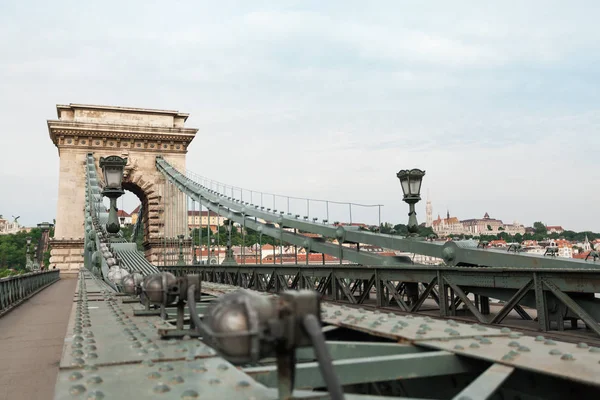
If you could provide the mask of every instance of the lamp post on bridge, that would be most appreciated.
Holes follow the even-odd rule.
[[[410,237],[416,238],[418,231],[418,222],[416,217],[415,206],[420,200],[420,191],[423,177],[425,176],[425,171],[417,169],[410,170],[402,170],[397,173],[403,192],[403,201],[409,205],[409,219],[407,227]],[[405,292],[408,299],[407,304],[412,305],[418,301],[419,295],[418,283],[414,282],[405,282]]]
[[[177,265],[182,266],[186,265],[185,264],[183,253],[183,240],[185,236],[182,234],[180,234],[179,236],[178,234],[179,252],[178,261]]]
[[[403,201],[409,205],[409,219],[407,227],[410,236],[416,236],[418,232],[418,222],[416,217],[415,204],[421,200],[420,191],[423,177],[425,176],[425,171],[417,169],[413,169],[411,170],[402,170],[397,173],[397,176],[400,181],[404,196],[403,197]]]
[[[226,226],[228,234],[227,246],[225,258],[222,264],[225,265],[237,265],[237,263],[233,254],[231,238],[232,230],[232,220],[230,219],[229,218],[228,223]]]
[[[26,269],[30,271],[33,271],[34,267],[33,263],[31,259],[30,251],[31,241],[32,243],[32,238],[28,236],[26,239]]]
[[[40,270],[40,266],[38,260],[38,245],[34,246],[34,250],[33,255],[34,253],[33,260],[33,269],[34,271],[38,271]]]
[[[122,188],[122,183],[124,168],[127,163],[127,158],[122,158],[118,156],[110,156],[105,158],[101,156],[99,164],[103,171],[106,185],[101,195],[108,197],[110,200],[110,207],[108,221],[106,228],[109,235],[113,237],[117,235],[120,230],[119,220],[117,214],[117,199],[124,194],[124,190]]]

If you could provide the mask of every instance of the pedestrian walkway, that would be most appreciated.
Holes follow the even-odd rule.
[[[77,279],[64,278],[43,290],[0,319],[0,400],[40,400],[53,399],[58,370],[58,365],[60,360],[69,317],[71,312]]]

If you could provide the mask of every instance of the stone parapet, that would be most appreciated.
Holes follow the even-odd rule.
[[[78,273],[79,269],[84,266],[84,259],[82,255],[84,248],[84,239],[53,239],[50,244],[52,248],[50,260],[50,269],[56,268],[61,270],[61,273],[74,274]]]

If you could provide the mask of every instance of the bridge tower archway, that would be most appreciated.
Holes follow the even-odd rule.
[[[101,182],[102,176],[99,166],[100,157],[115,155],[128,158],[124,176],[124,188],[134,193],[143,204],[144,244],[146,259],[156,265],[160,256],[160,250],[165,232],[172,234],[187,234],[187,226],[167,226],[170,222],[164,218],[164,214],[177,212],[187,214],[184,209],[170,210],[170,204],[176,203],[175,199],[165,199],[165,179],[155,166],[155,158],[160,155],[180,171],[185,170],[187,149],[198,130],[184,126],[189,115],[177,111],[93,105],[70,104],[57,106],[58,119],[47,121],[51,140],[57,148],[60,160],[59,183],[55,231],[52,247],[50,264],[65,273],[77,273],[83,264],[85,189],[85,166],[87,154],[93,153]],[[187,215],[182,215],[175,220],[186,221]],[[183,194],[169,192],[168,196],[183,196]]]

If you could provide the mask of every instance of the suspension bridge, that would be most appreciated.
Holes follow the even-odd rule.
[[[294,209],[294,198],[275,198],[267,205],[262,194],[207,180],[185,169],[185,156],[197,130],[183,127],[188,115],[173,111],[70,104],[57,107],[59,120],[48,120],[50,136],[59,149],[61,161],[60,188],[69,188],[59,199],[51,262],[60,269],[0,280],[0,310],[6,310],[0,325],[9,318],[11,332],[30,332],[37,308],[26,307],[41,296],[56,298],[56,313],[45,313],[45,318],[57,318],[64,331],[61,344],[38,356],[48,361],[44,380],[25,391],[18,381],[4,379],[0,398],[110,399],[151,398],[177,399],[218,398],[274,399],[279,398],[339,398],[338,385],[346,399],[424,398],[433,399],[554,399],[600,395],[600,308],[595,294],[600,292],[600,271],[597,259],[577,260],[494,249],[475,241],[437,242],[414,236],[404,237],[363,229],[341,219],[334,221],[327,201],[319,210],[304,199]],[[126,158],[119,186],[137,194],[142,204],[134,235],[143,235],[143,248],[111,227],[113,204],[108,212],[103,200],[110,186],[100,160],[110,156]],[[242,233],[241,254],[233,255],[230,242],[223,260],[210,254],[211,232],[190,229],[188,211],[206,211],[208,217],[227,219],[226,226],[237,225]],[[252,249],[244,243],[247,232],[255,232],[274,243],[270,263],[243,253]],[[34,363],[37,348],[3,358],[0,368],[9,362]],[[235,343],[219,330],[247,321],[249,325]],[[267,307],[261,301],[276,298],[277,316],[258,326]],[[419,264],[414,254],[441,260],[440,265]],[[309,314],[319,318],[319,333],[311,329]],[[387,249],[391,254],[366,251],[369,246]],[[203,260],[203,242],[208,243],[207,256]],[[243,293],[244,302],[235,302],[238,293]],[[247,342],[249,355],[241,358]],[[61,295],[73,289],[73,297]]]

